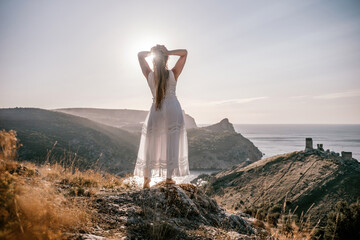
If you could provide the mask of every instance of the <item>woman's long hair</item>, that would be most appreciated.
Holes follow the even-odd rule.
[[[168,56],[163,54],[162,52],[156,49],[155,49],[154,53],[155,55],[153,59],[154,71],[154,76],[156,92],[155,101],[155,110],[160,110],[161,108],[162,103],[165,96],[166,90],[167,80],[169,76],[169,71],[167,70],[167,66]]]

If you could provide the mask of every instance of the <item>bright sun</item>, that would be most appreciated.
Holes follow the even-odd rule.
[[[139,66],[138,60],[137,57],[138,52],[143,51],[150,51],[151,48],[157,44],[161,44],[167,46],[168,42],[165,40],[167,39],[160,36],[139,36],[138,38],[134,39],[129,39],[129,41],[127,45],[126,46],[126,54],[125,54],[127,63],[128,61],[132,66],[138,68]],[[152,59],[155,56],[151,55],[150,56],[146,58],[146,60],[151,68],[153,67]]]
[[[146,37],[148,38],[140,38],[130,42],[128,46],[127,47],[127,52],[126,56],[128,56],[127,60],[131,59],[131,62],[137,67],[139,66],[138,62],[137,57],[138,52],[143,51],[150,51],[151,48],[157,44],[161,44],[161,40],[158,40],[158,38],[150,37]],[[145,59],[148,63],[150,67],[152,67],[152,63],[153,55],[151,55]]]

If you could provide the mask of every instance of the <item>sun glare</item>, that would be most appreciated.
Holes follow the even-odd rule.
[[[126,51],[126,61],[131,63],[132,66],[138,68],[139,66],[138,60],[137,57],[138,52],[143,51],[150,51],[151,48],[157,44],[167,45],[168,42],[167,42],[165,38],[157,36],[151,36],[143,37],[145,36],[140,36],[136,39],[129,39],[129,43],[125,46],[127,46]],[[146,58],[146,60],[152,69],[153,65],[152,61],[154,56],[150,54],[150,56]]]
[[[147,57],[146,60],[149,64],[150,65],[152,65],[152,62],[155,56],[152,52],[150,55],[150,56]]]

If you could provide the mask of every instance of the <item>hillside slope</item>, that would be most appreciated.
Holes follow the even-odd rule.
[[[308,215],[314,225],[320,218],[323,225],[326,221],[326,214],[335,207],[336,202],[345,198],[348,202],[355,202],[360,195],[360,163],[355,159],[345,160],[333,153],[329,153],[315,149],[310,151],[299,151],[275,156],[263,159],[245,167],[240,166],[220,172],[209,181],[211,182],[207,187],[207,192],[210,196],[214,196],[221,205],[229,209],[238,209],[244,211],[265,211],[276,208],[282,209],[285,202],[286,206],[286,211],[290,210],[295,212],[299,216],[309,210]]]
[[[100,166],[105,170],[114,173],[125,170],[129,170],[133,169],[136,159],[138,140],[136,136],[124,130],[100,124],[87,119],[57,112],[40,109],[30,108],[17,108],[13,109],[0,109],[0,129],[10,130],[11,129],[16,130],[23,146],[19,150],[19,156],[20,160],[29,160],[41,163],[46,160],[47,150],[51,150],[56,141],[57,142],[51,154],[53,160],[60,161],[61,159],[64,163],[71,164],[69,161],[74,161],[75,166],[85,169],[93,167],[98,158],[99,160],[96,167]]]

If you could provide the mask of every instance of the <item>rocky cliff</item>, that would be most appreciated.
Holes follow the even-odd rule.
[[[219,122],[210,126],[188,130],[189,156],[190,169],[225,169],[238,164],[244,166],[261,159],[262,154],[256,146],[248,139],[244,137],[239,133],[235,132],[233,125],[226,118]]]
[[[230,209],[238,209],[243,211],[256,212],[262,211],[267,212],[276,209],[279,211],[294,211],[299,217],[304,213],[310,220],[314,226],[320,219],[320,224],[326,223],[326,214],[335,207],[336,202],[345,198],[348,202],[355,202],[360,195],[360,164],[356,159],[345,160],[335,153],[330,153],[318,150],[311,150],[309,151],[299,151],[275,156],[263,159],[245,167],[239,166],[220,172],[215,176],[211,177],[210,182],[206,187],[206,191],[210,196],[214,196],[220,205]]]
[[[205,127],[203,127],[203,129],[215,132],[228,132],[235,133],[235,130],[233,126],[229,121],[228,118],[225,118],[218,123]]]

